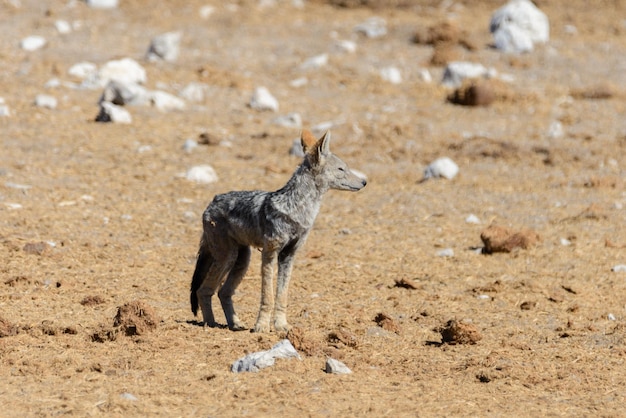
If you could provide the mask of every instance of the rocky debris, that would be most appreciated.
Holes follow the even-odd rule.
[[[377,16],[373,16],[368,19],[360,24],[356,25],[354,29],[355,32],[360,33],[364,35],[368,38],[379,38],[385,36],[387,33],[387,25],[385,19]]]
[[[86,88],[101,88],[106,86],[112,79],[124,84],[145,84],[147,77],[145,69],[141,65],[131,58],[121,58],[123,59],[108,61],[95,73],[91,73],[83,81],[82,86]]]
[[[530,52],[534,49],[534,45],[538,43],[546,43],[549,39],[549,34],[550,30],[548,17],[535,6],[531,0],[513,0],[508,3],[494,12],[490,22],[490,30],[494,39],[495,47],[504,52],[521,53]]]
[[[400,330],[398,324],[390,316],[386,314],[381,312],[382,313],[378,313],[374,319],[378,326],[387,331],[399,334]]]
[[[18,334],[19,330],[19,328],[4,318],[0,317],[0,338],[8,337],[13,336]]]
[[[525,230],[517,231],[503,226],[492,225],[483,231],[480,236],[484,245],[483,254],[490,254],[500,252],[508,253],[517,248],[527,249],[533,246],[539,242],[540,238],[538,234],[531,230]]]
[[[160,61],[174,62],[178,58],[180,50],[180,43],[182,36],[182,32],[177,31],[162,34],[157,36],[152,39],[146,55],[146,59],[151,62]]]
[[[97,9],[113,9],[118,7],[118,0],[85,0],[86,3],[89,7]]]
[[[383,80],[392,84],[398,84],[402,83],[402,75],[400,71],[397,67],[385,67],[380,70],[380,75]]]
[[[212,166],[208,165],[198,165],[190,168],[186,173],[185,178],[190,181],[206,184],[213,183],[218,181],[218,177],[215,171]]]
[[[56,98],[54,96],[43,94],[38,94],[36,97],[34,102],[37,107],[52,109],[56,109],[58,103]]]
[[[431,163],[427,166],[424,172],[423,181],[431,178],[440,178],[453,179],[458,173],[459,169],[457,165],[453,160],[448,157],[442,157],[437,159]]]
[[[325,366],[325,372],[331,374],[349,374],[353,372],[343,363],[341,361],[330,358],[327,358]]]
[[[276,359],[296,358],[301,361],[301,357],[288,339],[284,339],[273,346],[270,350],[255,352],[247,355],[235,361],[231,366],[231,371],[236,373],[243,372],[257,372],[261,369],[275,365],[274,364]]]
[[[478,63],[463,61],[455,61],[449,63],[446,67],[443,74],[442,83],[445,87],[456,88],[460,87],[465,79],[470,79],[491,78],[496,76],[496,72],[495,69],[489,69]]]
[[[276,98],[271,94],[267,88],[263,86],[256,88],[253,94],[249,103],[249,106],[253,109],[260,111],[278,111],[279,107],[279,104]]]
[[[132,122],[132,118],[130,114],[127,110],[122,107],[109,102],[101,102],[100,105],[100,110],[98,114],[95,119],[96,122],[109,122],[125,124],[129,124]]]
[[[150,306],[140,301],[132,301],[119,307],[116,315],[114,319],[113,326],[117,328],[127,336],[143,335],[155,330],[159,321],[154,309]]]
[[[467,106],[488,106],[494,102],[496,96],[493,88],[487,80],[466,80],[462,85],[449,95],[447,99],[450,103]]]
[[[47,44],[47,40],[44,37],[36,35],[32,35],[24,38],[20,41],[20,46],[23,50],[31,52],[38,50],[42,48]]]
[[[482,336],[475,325],[469,322],[465,321],[449,320],[445,325],[438,327],[435,331],[440,333],[442,338],[442,344],[449,344],[453,345],[458,344],[467,344],[471,345],[475,344],[482,339]]]
[[[106,85],[99,100],[99,103],[108,102],[119,106],[132,105],[145,105],[150,103],[151,96],[147,89],[140,85],[135,83],[127,83],[116,80],[111,80]]]

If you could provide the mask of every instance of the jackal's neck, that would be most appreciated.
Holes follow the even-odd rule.
[[[319,210],[323,195],[325,191],[317,184],[315,176],[309,164],[305,162],[299,166],[285,186],[274,193],[274,202],[279,204],[281,211],[303,224],[312,224]]]

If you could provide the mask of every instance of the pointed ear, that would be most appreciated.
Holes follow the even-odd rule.
[[[317,141],[315,137],[313,135],[309,130],[302,130],[301,135],[301,144],[304,152],[307,153],[313,148]]]
[[[317,141],[316,146],[317,151],[320,156],[326,156],[330,154],[330,140],[331,136],[330,131],[326,131],[326,133]]]

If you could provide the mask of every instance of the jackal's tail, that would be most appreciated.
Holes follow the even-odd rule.
[[[190,296],[191,309],[195,317],[197,314],[199,305],[197,291],[201,286],[211,265],[213,262],[213,258],[206,245],[204,238],[200,242],[200,247],[198,252],[196,265],[191,284]]]

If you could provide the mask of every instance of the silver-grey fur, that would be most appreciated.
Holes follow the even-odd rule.
[[[211,305],[212,297],[219,288],[218,295],[230,330],[242,330],[247,329],[235,313],[232,297],[248,268],[251,252],[250,247],[262,248],[262,281],[260,309],[253,332],[270,332],[270,321],[273,308],[274,330],[286,331],[290,328],[286,316],[288,288],[295,254],[305,241],[319,211],[323,195],[330,189],[357,191],[366,186],[366,181],[353,173],[343,161],[329,151],[330,132],[326,132],[317,142],[310,132],[304,130],[300,138],[306,156],[285,186],[275,192],[257,191],[234,191],[216,196],[203,213],[203,231],[195,270],[192,281],[190,298],[192,311],[196,316],[199,305],[202,311],[204,324],[212,327],[216,325]],[[278,271],[275,303],[272,283],[276,259],[278,263]]]

